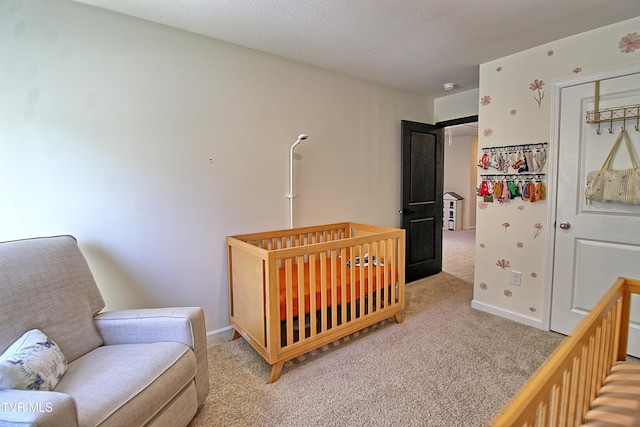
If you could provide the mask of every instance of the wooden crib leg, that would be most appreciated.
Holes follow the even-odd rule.
[[[237,339],[241,336],[239,332],[235,329],[234,329],[231,336],[230,340],[232,341]]]
[[[394,317],[396,321],[396,323],[402,323],[403,321],[402,317],[401,312],[398,312],[394,314]]]
[[[278,379],[284,364],[284,362],[278,362],[274,364],[273,363],[271,373],[268,381],[268,385],[274,382]]]

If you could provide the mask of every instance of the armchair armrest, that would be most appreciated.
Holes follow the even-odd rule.
[[[14,425],[18,426],[31,425],[54,426],[54,425],[74,427],[78,427],[76,404],[74,399],[69,395],[53,391],[41,391],[0,389],[0,425],[5,426]]]
[[[169,308],[134,309],[113,311],[100,313],[94,317],[96,327],[106,345],[163,342],[180,342],[190,347],[195,352],[197,363],[197,369],[195,378],[198,395],[198,405],[202,404],[209,391],[209,377],[207,355],[206,330],[204,312],[200,307],[173,307]]]
[[[180,342],[194,349],[197,339],[205,334],[204,327],[204,314],[200,308],[184,307],[170,308],[136,309],[103,312],[94,317],[95,324],[106,345],[163,342]]]

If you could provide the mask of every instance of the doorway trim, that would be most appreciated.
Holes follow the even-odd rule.
[[[438,122],[434,125],[444,128],[463,124],[470,123],[478,122],[478,115],[472,115],[474,116],[469,116],[450,120]]]
[[[551,97],[551,124],[548,153],[549,157],[548,194],[554,194],[549,200],[547,211],[547,240],[543,311],[541,318],[541,328],[550,331],[553,278],[555,254],[555,221],[557,210],[558,162],[559,148],[560,106],[562,89],[569,87],[602,80],[620,77],[632,74],[640,73],[640,64],[635,64],[561,80],[554,81]]]

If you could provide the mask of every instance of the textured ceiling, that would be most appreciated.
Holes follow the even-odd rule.
[[[640,0],[345,0],[74,0],[79,2],[178,28],[352,76],[435,98],[478,87],[479,64],[568,36],[634,17],[640,16]],[[445,92],[441,85],[446,82],[453,82],[457,84],[451,92]]]

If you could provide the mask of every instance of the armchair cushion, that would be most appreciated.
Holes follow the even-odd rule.
[[[0,357],[0,388],[9,388],[27,390],[53,390],[56,385],[67,369],[67,361],[57,345],[38,329],[28,331],[8,348]]]
[[[195,413],[197,406],[193,381],[196,364],[195,354],[184,344],[173,342],[111,345],[102,346],[69,363],[67,372],[56,387],[56,391],[74,396],[78,411],[78,421],[80,425],[128,425],[133,426],[144,425],[154,418],[159,407],[158,402],[169,402],[186,389],[191,389],[193,398],[189,406],[183,409]]]

